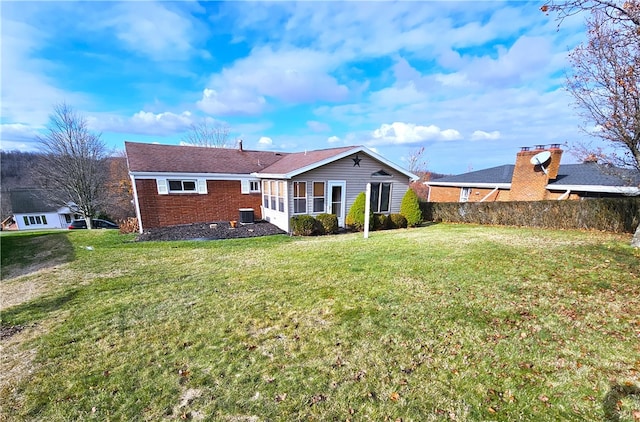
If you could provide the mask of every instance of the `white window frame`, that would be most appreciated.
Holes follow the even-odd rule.
[[[392,199],[392,195],[393,183],[391,182],[371,182],[372,192],[374,185],[378,185],[378,193],[377,204],[372,204],[371,208],[372,212],[377,213],[389,213],[392,208],[392,204],[391,203]],[[388,209],[384,210],[379,209],[381,208],[383,185],[389,185],[388,204],[387,203]]]
[[[293,213],[298,215],[303,214],[307,214],[308,195],[307,188],[307,181],[294,181],[292,185],[293,187]],[[300,190],[299,188],[300,184],[304,184],[304,196],[296,196]],[[298,202],[304,199],[304,204],[303,211],[299,211]]]
[[[262,204],[265,209],[270,209],[270,181],[266,180],[262,180],[262,190],[263,204]]]
[[[260,191],[260,182],[258,181],[249,181],[249,191],[252,193],[259,193]]]
[[[167,184],[169,193],[198,193],[198,183],[197,179],[167,179]],[[172,183],[180,183],[181,189],[175,189],[171,187]],[[193,189],[185,189],[185,183],[193,183]]]
[[[277,198],[278,206],[278,211],[281,212],[285,212],[285,185],[284,181],[279,181],[277,182],[278,192]]]
[[[312,181],[311,184],[311,191],[312,213],[325,213],[327,208],[326,193],[326,189],[327,183],[324,181]],[[322,196],[315,196],[315,185],[320,183],[323,185]],[[317,210],[316,207],[316,199],[322,199],[322,205],[321,209]]]
[[[23,221],[25,224],[25,226],[36,225],[47,225],[48,223],[46,217],[46,215],[32,215],[26,216],[27,215],[23,216]]]
[[[462,202],[468,202],[469,199],[471,195],[472,188],[468,187],[462,187],[460,191],[460,196],[459,201]]]

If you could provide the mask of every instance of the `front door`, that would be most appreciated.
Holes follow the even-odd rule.
[[[328,181],[328,214],[336,214],[339,227],[344,227],[345,223],[345,201],[346,181]]]

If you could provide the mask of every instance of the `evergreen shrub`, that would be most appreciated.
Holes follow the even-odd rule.
[[[319,221],[318,221],[313,217],[309,215],[299,215],[291,217],[291,230],[293,235],[298,236],[309,236],[322,234],[323,228]]]
[[[336,214],[320,214],[315,218],[320,224],[323,228],[323,234],[334,234],[338,233],[338,220]]]
[[[364,231],[365,215],[365,205],[366,197],[364,192],[361,192],[356,198],[354,202],[348,212],[345,223],[350,230],[360,231]],[[370,220],[369,229],[371,229],[373,225],[373,213],[370,213]]]
[[[389,219],[391,222],[391,227],[396,228],[407,228],[408,224],[406,217],[401,214],[390,214]]]
[[[422,213],[418,196],[416,194],[412,189],[408,189],[403,198],[401,202],[400,213],[406,218],[408,227],[415,227],[419,225],[422,221]]]

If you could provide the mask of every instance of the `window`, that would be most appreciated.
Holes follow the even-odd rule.
[[[268,209],[269,207],[269,195],[270,191],[269,187],[269,183],[268,181],[264,181],[262,182],[263,186],[263,207]]]
[[[293,187],[294,213],[299,214],[306,213],[306,182],[294,182]]]
[[[39,215],[37,216],[23,216],[23,220],[26,226],[31,225],[45,225],[47,224],[47,220],[45,215]]]
[[[278,209],[280,212],[284,212],[284,190],[285,192],[284,186],[285,186],[284,182],[280,181],[279,181],[277,185],[278,185]]]
[[[313,213],[325,213],[325,182],[313,182]]]
[[[471,193],[471,188],[461,188],[460,197],[460,202],[467,202]]]
[[[69,214],[65,214],[64,217],[65,217],[65,221],[68,225],[69,222],[70,224],[72,220],[70,215]]]
[[[196,180],[168,180],[169,192],[175,193],[176,192],[197,192],[197,184]]]
[[[277,211],[276,204],[277,186],[276,181],[270,181],[270,208]]]
[[[260,185],[258,181],[250,181],[250,191],[253,192],[260,192]]]
[[[372,212],[376,213],[380,213],[389,212],[390,208],[390,203],[391,183],[371,183],[371,192],[370,203]]]

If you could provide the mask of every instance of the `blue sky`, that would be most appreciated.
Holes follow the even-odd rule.
[[[541,2],[449,2],[441,1],[403,2],[167,2],[138,1],[118,2],[1,2],[1,149],[35,151],[38,147],[35,137],[44,129],[54,105],[64,101],[85,116],[92,130],[99,131],[109,147],[122,150],[125,140],[179,145],[189,126],[207,119],[228,124],[232,140],[243,139],[244,149],[297,151],[363,144],[399,165],[406,165],[407,156],[422,146],[430,171],[452,174],[512,163],[521,146],[582,141],[586,135],[579,129],[582,123],[564,86],[568,52],[584,38],[583,16],[566,19],[559,29],[555,19],[540,12]],[[562,162],[571,162],[572,156],[566,152]]]

